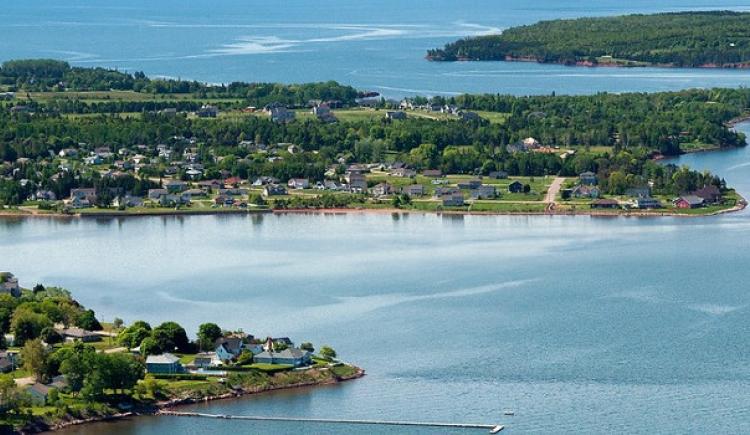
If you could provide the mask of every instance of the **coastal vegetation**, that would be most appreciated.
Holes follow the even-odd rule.
[[[4,272],[0,304],[0,426],[3,431],[37,432],[78,422],[142,413],[154,413],[165,407],[215,398],[224,398],[276,389],[332,383],[362,376],[363,370],[337,361],[335,352],[330,346],[322,346],[316,355],[312,343],[303,343],[303,350],[297,350],[288,338],[259,340],[241,331],[225,331],[212,322],[201,325],[196,340],[190,340],[184,328],[175,322],[168,321],[152,328],[146,321],[135,321],[126,327],[120,318],[110,323],[100,323],[92,310],[82,307],[66,289],[37,285],[32,289],[21,289],[12,274]]]
[[[474,60],[520,60],[571,65],[601,65],[640,66],[655,65],[681,67],[748,67],[750,63],[750,13],[723,11],[701,11],[697,12],[686,12],[552,20],[506,29],[501,34],[467,38],[448,44],[443,48],[428,51],[427,59],[439,61]]]

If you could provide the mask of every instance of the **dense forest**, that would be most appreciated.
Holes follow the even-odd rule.
[[[260,106],[274,102],[278,102],[291,106],[305,106],[311,100],[336,100],[345,105],[352,105],[359,94],[354,88],[333,82],[287,85],[268,83],[243,83],[237,82],[226,85],[209,85],[201,82],[169,79],[150,79],[142,71],[131,74],[103,68],[93,68],[71,67],[67,62],[45,59],[33,59],[31,60],[16,60],[4,62],[0,68],[0,85],[8,86],[11,91],[61,91],[65,90],[86,91],[108,91],[112,90],[129,91],[156,94],[167,94],[190,93],[202,98],[243,98],[249,104]]]
[[[614,60],[634,62],[638,65],[655,64],[682,67],[715,66],[725,67],[746,66],[750,60],[750,13],[723,11],[688,12],[571,19],[544,21],[531,25],[510,28],[497,35],[467,38],[448,44],[443,48],[428,51],[428,59],[442,61],[471,60],[533,60],[546,63],[576,64],[583,63],[593,65]]]

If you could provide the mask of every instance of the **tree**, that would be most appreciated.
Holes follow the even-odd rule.
[[[0,415],[5,414],[12,409],[18,404],[17,398],[18,392],[15,381],[11,374],[0,374]]]
[[[124,322],[121,318],[117,317],[115,317],[113,321],[113,327],[116,331],[117,330],[121,329],[124,323]]]
[[[330,361],[331,360],[335,359],[337,355],[335,350],[331,347],[326,345],[321,348],[319,352],[320,356],[325,359]]]
[[[198,341],[200,349],[203,350],[212,349],[214,342],[222,336],[222,331],[220,327],[214,323],[204,323],[199,326],[198,337]]]
[[[104,380],[107,387],[116,390],[132,389],[143,376],[144,370],[143,364],[131,355],[126,353],[114,353],[110,354],[100,354],[100,364],[103,365],[104,373]]]
[[[305,350],[312,353],[313,351],[314,353],[314,347],[312,343],[310,342],[304,342],[300,345],[300,349]]]
[[[62,342],[63,338],[53,327],[47,327],[41,331],[40,337],[45,343],[50,344],[54,344]]]
[[[45,291],[45,287],[41,284],[37,283],[33,288],[32,290],[35,295],[37,294]]]
[[[180,325],[175,322],[164,322],[152,331],[151,337],[155,339],[162,350],[172,352],[175,348],[181,352],[190,352],[190,343],[187,337],[186,331]]]
[[[24,345],[20,353],[21,358],[23,361],[23,368],[32,374],[38,382],[42,382],[45,380],[47,372],[47,355],[40,339],[34,339],[32,340],[28,340]]]
[[[149,336],[144,339],[140,344],[140,353],[145,356],[152,355],[156,355],[162,353],[164,350],[160,346],[158,342],[153,338]]]
[[[85,311],[77,318],[76,322],[76,326],[91,331],[97,331],[102,329],[102,326],[96,318],[93,310],[90,309]]]
[[[45,316],[23,307],[18,307],[13,314],[10,328],[18,345],[23,345],[26,341],[38,338],[44,328],[52,326],[52,322]]]
[[[137,321],[118,334],[118,342],[124,346],[131,348],[138,347],[145,338],[150,336],[151,332],[151,327],[147,322],[141,321]]]

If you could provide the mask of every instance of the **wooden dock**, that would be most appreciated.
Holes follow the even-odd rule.
[[[213,414],[193,412],[184,412],[168,410],[160,410],[159,415],[206,418],[257,421],[271,421],[290,422],[313,423],[336,424],[406,426],[435,427],[462,429],[484,429],[494,433],[499,432],[504,427],[501,425],[482,424],[466,423],[450,423],[406,421],[370,420],[344,419],[307,418],[299,417],[250,416],[236,415]]]

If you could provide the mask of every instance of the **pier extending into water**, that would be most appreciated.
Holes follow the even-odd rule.
[[[315,423],[338,424],[377,425],[404,426],[439,427],[445,428],[466,429],[484,429],[490,431],[490,433],[497,433],[504,429],[504,426],[500,425],[465,423],[449,423],[405,421],[369,420],[345,419],[334,419],[289,417],[259,416],[228,415],[191,412],[184,412],[168,410],[162,410],[158,413],[162,415],[204,418],[227,419],[257,421],[273,421],[294,422]]]

